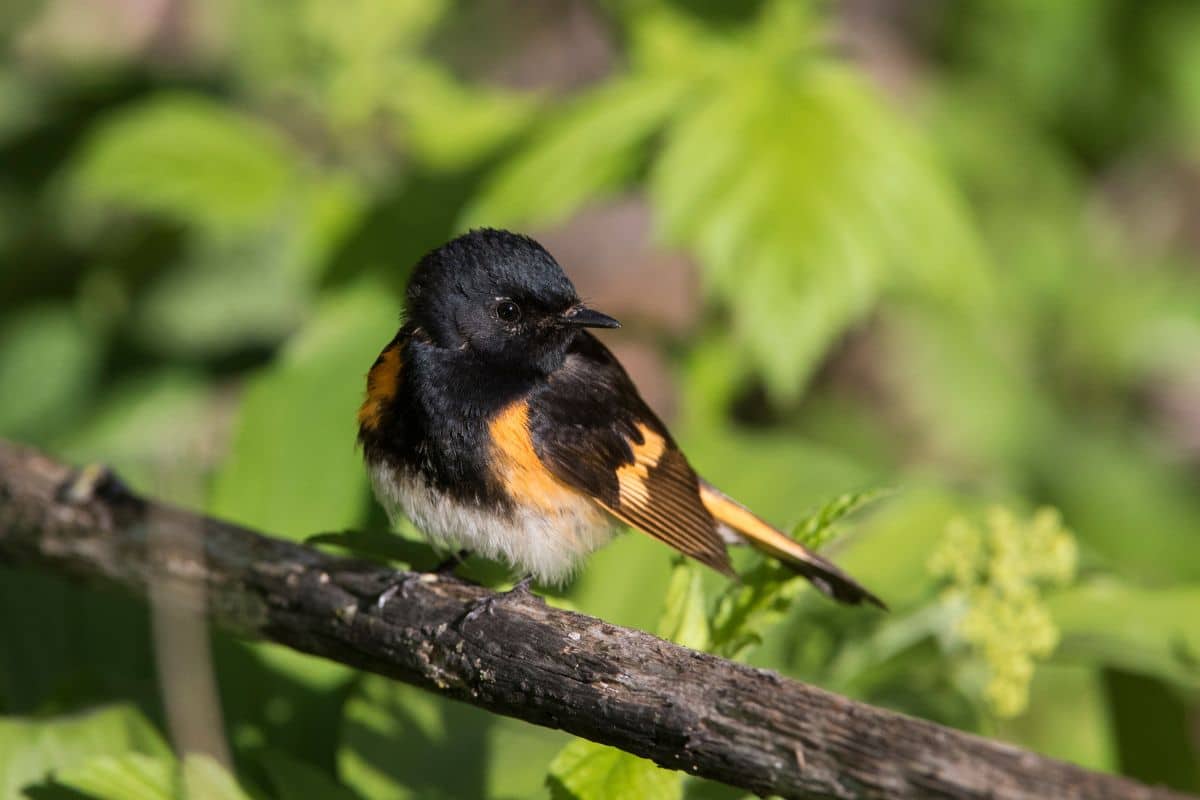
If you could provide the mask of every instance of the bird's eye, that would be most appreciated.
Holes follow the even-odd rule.
[[[517,321],[521,318],[521,310],[519,306],[510,300],[501,300],[496,304],[495,311],[497,318],[506,323],[513,323]]]

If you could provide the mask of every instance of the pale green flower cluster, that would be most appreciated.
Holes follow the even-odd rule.
[[[1017,716],[1026,708],[1035,659],[1047,658],[1058,644],[1059,635],[1042,598],[1044,588],[1069,584],[1075,577],[1078,551],[1073,535],[1063,526],[1057,510],[1040,508],[1030,519],[1020,519],[1006,508],[996,507],[989,510],[984,529],[961,517],[950,522],[944,538],[929,560],[929,569],[935,576],[950,582],[944,597],[950,603],[963,609],[955,624],[954,634],[982,656],[989,676],[982,694],[992,712],[1001,717]]]

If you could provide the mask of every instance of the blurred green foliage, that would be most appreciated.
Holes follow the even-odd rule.
[[[557,602],[863,699],[1099,768],[1200,791],[1194,730],[1200,681],[1200,238],[1200,5],[1176,0],[889,2],[614,0],[541,5],[380,0],[163,4],[174,23],[145,21],[139,3],[20,0],[0,14],[0,433],[74,460],[111,462],[137,489],[286,536],[408,560],[412,530],[389,544],[352,442],[365,371],[396,326],[406,272],[422,252],[473,224],[548,231],[614,199],[644,198],[656,240],[694,260],[704,304],[683,335],[630,325],[673,362],[680,404],[672,426],[698,469],[720,487],[830,554],[891,605],[891,614],[832,606],[780,569],[739,553],[740,585],[673,559],[648,537],[624,536],[599,553]],[[234,768],[170,753],[146,609],[32,572],[3,567],[0,589],[0,787],[5,797],[245,797],[733,798],[738,794],[613,751],[277,648],[213,635],[214,665]],[[522,40],[520,30],[568,13],[612,50],[603,68],[577,81],[552,58],[534,80],[500,80],[506,55],[566,37],[577,58],[571,25]]]

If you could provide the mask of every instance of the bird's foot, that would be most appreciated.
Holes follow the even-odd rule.
[[[400,580],[390,583],[378,596],[375,603],[377,609],[382,612],[386,605],[398,594],[403,598],[407,599],[410,586],[415,582],[421,582],[426,574],[441,575],[449,575],[470,555],[469,551],[464,549],[453,554],[438,564],[428,573],[421,573],[411,572],[406,574]]]
[[[82,505],[98,498],[113,499],[130,495],[129,490],[111,468],[104,464],[90,464],[73,473],[57,490],[57,500],[73,505]]]
[[[463,624],[473,621],[483,615],[492,615],[498,605],[537,596],[532,592],[531,587],[533,575],[526,575],[510,589],[504,592],[496,594],[491,594],[479,600],[474,602],[462,619]]]

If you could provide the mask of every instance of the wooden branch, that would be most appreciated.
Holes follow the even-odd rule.
[[[125,588],[141,596],[166,582],[193,590],[159,595],[206,596],[205,612],[218,624],[238,634],[269,640],[408,683],[493,711],[618,747],[663,765],[766,795],[801,798],[1179,798],[1183,795],[1073,766],[1009,746],[863,704],[760,670],[680,647],[650,635],[579,614],[553,609],[533,597],[516,598],[466,618],[489,591],[446,576],[394,572],[366,562],[344,559],[134,496],[103,470],[76,471],[31,450],[0,442],[0,558]],[[380,612],[377,595],[404,576],[411,580]]]

